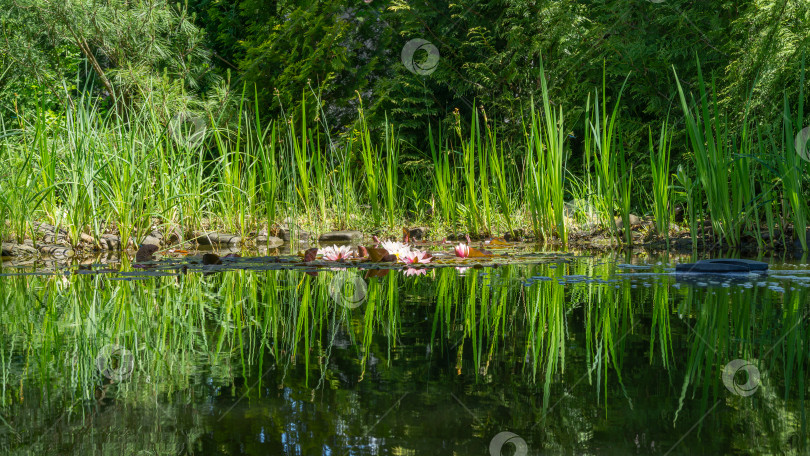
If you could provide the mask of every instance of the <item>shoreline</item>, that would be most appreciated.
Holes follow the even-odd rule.
[[[672,226],[668,237],[655,233],[652,220],[639,220],[631,226],[632,244],[625,244],[616,240],[615,235],[623,233],[621,229],[615,232],[597,226],[587,230],[569,227],[568,244],[564,245],[556,238],[550,242],[542,242],[531,236],[524,236],[525,229],[516,229],[501,236],[491,236],[487,233],[475,235],[457,233],[440,237],[431,235],[431,229],[425,227],[403,228],[403,241],[412,242],[429,250],[436,247],[449,248],[456,244],[469,242],[473,246],[485,248],[494,240],[500,246],[539,250],[581,251],[598,253],[615,252],[644,252],[649,253],[668,252],[676,254],[709,254],[717,252],[733,252],[748,256],[768,254],[789,254],[798,258],[809,253],[802,250],[799,241],[794,237],[790,226],[782,233],[775,234],[772,244],[767,229],[760,231],[761,244],[757,244],[757,237],[747,232],[740,247],[732,248],[712,236],[711,227],[704,223],[703,232],[697,235],[694,244],[689,229]],[[153,228],[138,245],[155,245],[158,252],[215,252],[272,251],[278,255],[296,255],[311,247],[336,244],[364,245],[373,243],[373,237],[378,235],[383,239],[390,239],[382,228],[328,231],[314,235],[309,231],[298,228],[298,233],[291,232],[286,225],[277,225],[269,230],[252,231],[244,237],[220,231],[195,230],[184,233],[178,229],[163,231]],[[26,238],[23,243],[8,239],[2,241],[1,263],[30,264],[42,261],[56,261],[63,262],[108,256],[135,256],[136,244],[132,239],[123,249],[117,234],[112,230],[104,233],[97,239],[83,232],[76,246],[69,245],[67,231],[39,221],[34,226],[37,234],[36,239]]]

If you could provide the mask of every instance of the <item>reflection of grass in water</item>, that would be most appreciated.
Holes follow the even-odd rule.
[[[791,397],[791,392],[797,392],[799,409],[804,411],[808,334],[804,322],[807,315],[807,289],[786,289],[784,294],[769,292],[758,286],[743,292],[737,289],[723,287],[703,289],[689,287],[680,292],[683,296],[678,311],[690,327],[684,329],[690,341],[684,367],[685,371],[678,408],[673,422],[686,419],[679,415],[688,400],[697,398],[700,410],[707,410],[716,400],[724,400],[743,412],[738,416],[746,416],[739,424],[754,429],[766,429],[774,432],[774,437],[789,430],[790,426],[800,426],[801,436],[781,436],[771,443],[779,447],[806,446],[806,416],[797,416],[786,410],[786,403]],[[723,383],[718,381],[724,366],[734,359],[741,359],[754,365],[761,374],[761,383],[753,397],[736,396],[725,389]],[[763,451],[770,446],[766,443],[747,442],[746,447],[752,450],[760,443]],[[782,397],[777,394],[781,389]]]
[[[765,376],[762,397],[768,400],[762,413],[751,403],[739,402],[762,425],[798,392],[800,404],[804,402],[807,332],[801,323],[807,300],[806,290],[788,290],[783,296],[763,289],[670,289],[667,278],[633,290],[628,280],[604,285],[586,282],[557,285],[566,274],[615,279],[615,265],[581,261],[568,264],[471,270],[462,275],[450,267],[431,271],[435,278],[404,279],[397,271],[369,280],[366,301],[354,310],[336,304],[328,292],[334,272],[324,271],[313,277],[296,271],[230,272],[215,275],[189,274],[178,277],[155,277],[129,282],[84,275],[4,278],[0,299],[2,371],[4,386],[33,384],[62,405],[93,398],[100,380],[94,358],[106,344],[120,344],[133,352],[136,370],[129,382],[113,385],[118,400],[138,405],[149,397],[186,392],[204,367],[217,383],[231,384],[235,377],[252,378],[239,394],[262,390],[262,373],[273,366],[285,372],[302,369],[305,388],[321,388],[332,380],[330,361],[339,331],[356,353],[354,380],[362,380],[373,355],[386,361],[375,366],[375,371],[398,372],[391,351],[400,345],[400,337],[428,342],[434,351],[454,355],[458,373],[472,374],[482,382],[510,372],[524,374],[516,383],[543,384],[542,416],[553,412],[558,384],[567,387],[571,394],[592,388],[608,413],[616,383],[625,392],[638,377],[625,371],[630,344],[640,337],[649,318],[649,364],[671,371],[670,377],[682,378],[680,409],[697,397],[697,408],[705,412],[716,400],[730,397],[720,381],[720,368],[734,358],[754,359]],[[22,390],[2,395],[2,408],[21,407],[20,396],[34,397]],[[422,325],[423,337],[413,329],[410,314],[422,309],[433,318]],[[586,361],[585,377],[566,375],[566,367],[583,356]],[[518,281],[528,276],[545,276],[553,279],[525,287]],[[694,332],[678,321],[670,322],[672,311],[679,311]],[[672,336],[673,324],[676,332],[687,336],[688,346]],[[769,354],[764,352],[784,334],[786,338]],[[579,337],[585,338],[582,348],[571,347]],[[770,325],[776,328],[762,340]],[[675,424],[686,422],[680,415]]]

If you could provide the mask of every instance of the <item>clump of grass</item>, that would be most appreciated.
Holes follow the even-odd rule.
[[[566,159],[564,122],[562,107],[553,110],[549,98],[548,89],[543,67],[541,62],[542,112],[535,109],[534,100],[530,104],[531,115],[529,131],[523,130],[526,137],[528,155],[526,161],[527,183],[526,200],[531,212],[535,232],[545,240],[550,240],[555,234],[563,244],[567,244],[567,229],[564,218],[565,164]]]
[[[649,148],[651,168],[653,204],[653,212],[656,231],[666,236],[667,243],[669,243],[670,212],[672,207],[670,203],[670,158],[672,135],[667,119],[662,123],[657,145],[653,142],[652,128],[649,129]]]
[[[729,176],[739,184],[743,170],[734,159],[734,147],[727,122],[719,111],[716,88],[713,80],[710,94],[698,64],[698,83],[700,100],[691,99],[696,108],[691,110],[676,73],[676,82],[686,125],[686,130],[695,159],[697,179],[705,196],[714,233],[719,234],[719,242],[725,240],[732,246],[738,246],[740,241],[740,213],[734,210],[745,205],[739,185],[731,185]],[[747,143],[743,140],[743,149]],[[746,153],[744,148],[740,153]]]
[[[592,140],[585,143],[586,163],[594,162],[596,177],[596,187],[593,194],[601,222],[617,239],[621,241],[614,217],[615,212],[621,211],[625,232],[629,232],[629,202],[632,175],[628,171],[620,130],[620,102],[629,77],[626,78],[619,91],[611,113],[608,116],[607,105],[606,69],[603,69],[601,104],[598,90],[594,92],[593,113],[590,112],[590,96],[586,105],[586,116],[588,120],[588,133],[593,135]]]

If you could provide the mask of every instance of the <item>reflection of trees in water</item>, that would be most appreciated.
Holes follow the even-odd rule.
[[[449,268],[430,271],[431,277],[406,278],[396,271],[368,279],[368,299],[354,310],[335,304],[328,292],[332,270],[312,276],[293,271],[234,271],[208,276],[154,277],[138,282],[115,281],[103,276],[19,277],[2,279],[3,417],[10,423],[2,432],[6,448],[22,451],[59,445],[91,452],[94,444],[126,449],[148,449],[156,453],[317,454],[352,447],[358,455],[407,448],[419,454],[440,448],[466,454],[479,453],[494,435],[506,428],[520,435],[532,449],[594,451],[606,444],[629,451],[664,452],[700,420],[675,451],[786,451],[806,443],[797,391],[805,389],[807,332],[801,321],[807,300],[806,289],[787,290],[784,295],[762,288],[684,286],[674,290],[668,276],[628,276],[619,281],[612,263],[581,260],[564,265],[506,266],[461,274]],[[104,386],[94,366],[95,353],[108,342],[130,347],[137,363],[131,381]],[[748,398],[731,395],[720,380],[720,369],[734,358],[754,359],[763,375],[760,391]],[[782,343],[764,357],[766,351],[783,336]],[[57,422],[71,403],[74,411]],[[600,284],[576,276],[601,279]]]

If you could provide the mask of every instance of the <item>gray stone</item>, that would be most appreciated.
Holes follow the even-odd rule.
[[[14,257],[27,256],[37,256],[39,252],[37,249],[29,245],[12,243],[3,242],[1,251],[0,256],[10,256]]]
[[[631,229],[633,225],[637,225],[641,223],[641,219],[637,216],[633,214],[629,214],[629,220],[631,227]],[[616,228],[619,229],[623,229],[623,221],[621,217],[615,217]]]
[[[195,241],[201,245],[237,245],[241,242],[241,238],[238,236],[215,232],[197,232]]]
[[[346,231],[334,231],[322,234],[319,239],[319,242],[347,242],[358,241],[362,240],[363,236],[362,232],[356,231],[348,230]]]
[[[803,249],[798,235],[794,233],[794,237],[793,248],[798,251],[802,251]],[[810,248],[810,228],[808,228],[805,234],[806,244],[809,250]]]
[[[745,259],[720,258],[716,259],[699,260],[699,264],[700,263],[727,264],[744,266],[748,268],[752,271],[766,271],[769,267],[768,263],[753,260]]]
[[[504,240],[508,242],[519,242],[523,240],[524,236],[524,229],[516,229],[510,232],[506,232],[504,235]]]
[[[160,246],[161,244],[161,238],[157,237],[153,235],[148,235],[142,240],[140,244],[143,245],[151,245]]]
[[[289,241],[294,233],[299,241],[309,241],[312,237],[310,233],[299,228],[297,228],[293,234],[288,227],[284,226],[279,228],[278,235],[285,241]]]
[[[120,240],[119,236],[112,234],[103,234],[99,240],[99,244],[103,250],[120,250],[121,246]]]
[[[768,264],[762,262],[751,260],[729,259],[711,259],[707,260],[702,260],[695,263],[685,263],[676,265],[676,272],[681,273],[736,273],[763,272],[768,269]]]
[[[275,236],[268,236],[265,234],[259,234],[256,239],[256,243],[257,247],[262,248],[275,248],[279,247],[285,243],[282,239]]]
[[[72,248],[60,245],[49,245],[41,244],[37,246],[40,253],[44,255],[56,258],[68,258],[73,257],[75,253]]]
[[[426,227],[417,227],[409,230],[409,236],[412,241],[426,240],[428,237],[429,229]]]

